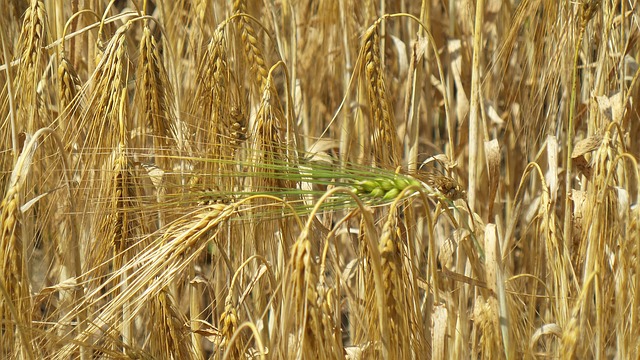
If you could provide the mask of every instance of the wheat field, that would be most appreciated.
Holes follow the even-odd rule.
[[[0,220],[0,357],[6,359],[635,359],[640,357],[640,212],[638,204],[640,137],[640,12],[637,0],[414,0],[384,1],[332,0],[0,0]]]

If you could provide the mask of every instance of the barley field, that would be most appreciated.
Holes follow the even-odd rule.
[[[0,0],[0,359],[635,359],[640,357],[640,225],[638,159],[640,155],[640,12],[637,0],[380,0]]]

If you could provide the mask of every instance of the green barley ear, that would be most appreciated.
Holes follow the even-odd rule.
[[[354,187],[358,195],[367,198],[376,200],[389,201],[394,199],[405,189],[410,186],[421,186],[420,182],[410,177],[398,174],[392,178],[385,178],[381,177],[365,180],[360,180],[355,182]]]

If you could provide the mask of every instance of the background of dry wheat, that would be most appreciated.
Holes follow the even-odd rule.
[[[473,1],[163,0],[0,0],[0,188],[2,192],[0,245],[0,357],[10,359],[129,358],[162,359],[248,358],[305,359],[432,358],[436,359],[633,358],[640,356],[640,236],[638,200],[640,19],[637,0],[479,0]]]

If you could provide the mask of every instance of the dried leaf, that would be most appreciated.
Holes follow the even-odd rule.
[[[493,124],[494,125],[500,128],[504,126],[504,121],[497,112],[495,108],[492,103],[486,102],[485,103],[485,107],[487,116],[490,118]]]
[[[20,211],[23,213],[27,212],[29,209],[41,199],[61,188],[65,186],[61,186],[54,189],[45,192],[41,194],[36,196],[30,200],[26,202],[20,207]]]
[[[448,358],[447,347],[448,342],[447,339],[448,335],[447,332],[448,312],[446,306],[444,304],[435,306],[432,315],[432,359],[443,359]]]
[[[634,74],[638,71],[640,67],[638,63],[635,58],[634,59],[631,55],[627,54],[624,59],[624,61],[626,68],[626,73],[627,75],[625,79],[627,81],[631,81],[633,78]]]
[[[601,145],[602,141],[602,135],[597,134],[588,137],[579,141],[575,146],[572,153],[572,158],[576,158],[585,154],[593,151],[597,149]]]
[[[149,176],[156,190],[158,190],[164,186],[164,177],[165,171],[160,168],[154,164],[150,163],[142,163],[141,165],[145,170]]]
[[[392,35],[390,37],[398,55],[397,59],[398,63],[398,78],[405,78],[407,74],[408,70],[409,64],[407,53],[407,47],[405,43],[399,38]]]
[[[617,92],[609,97],[605,96],[596,96],[596,100],[598,104],[599,109],[604,116],[611,121],[619,122],[621,119],[624,112],[623,103],[624,99],[621,92]]]
[[[555,202],[557,198],[558,188],[558,157],[559,149],[557,140],[555,136],[549,135],[546,140],[547,148],[547,154],[548,170],[545,176],[545,179],[549,187],[550,195],[550,201]]]
[[[428,39],[426,37],[420,36],[419,36],[417,41],[414,45],[415,59],[416,63],[420,61],[424,58],[425,54],[428,49],[429,45]]]
[[[586,197],[586,192],[581,190],[572,190],[571,197],[573,204],[573,213],[572,217],[573,223],[573,231],[574,237],[582,233],[584,215],[585,211]]]
[[[561,327],[554,323],[549,324],[545,324],[536,330],[531,338],[530,345],[530,351],[534,352],[536,345],[542,336],[547,335],[553,335],[560,339],[563,332]]]
[[[435,161],[441,164],[446,168],[450,170],[456,167],[457,163],[453,161],[450,160],[446,154],[437,154],[428,158],[424,161],[422,162],[421,167]]]
[[[208,284],[208,281],[203,277],[199,275],[196,275],[190,282],[191,285],[200,284]]]
[[[63,292],[76,290],[78,286],[77,282],[75,278],[70,278],[56,285],[45,287],[35,296],[34,303],[39,303],[41,302],[53,294],[57,292]]]
[[[586,178],[590,179],[592,174],[592,168],[590,164],[583,155],[578,157],[574,159],[574,164],[580,173],[586,177]]]
[[[493,210],[493,206],[497,192],[498,187],[500,178],[500,147],[496,138],[492,140],[484,143],[487,164],[488,168],[489,182],[489,211],[490,217]]]
[[[464,92],[465,87],[462,80],[462,67],[461,40],[452,40],[448,42],[448,49],[451,59],[451,70],[453,75],[456,88],[456,108],[455,110],[458,118],[463,119],[469,111],[469,99],[465,91]]]
[[[199,323],[198,329],[193,330],[193,332],[204,337],[210,341],[216,346],[223,344],[224,338],[219,330],[211,324],[203,320],[195,319],[191,321]]]

